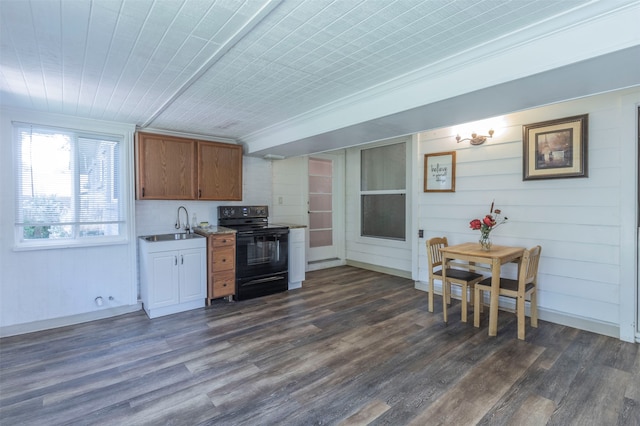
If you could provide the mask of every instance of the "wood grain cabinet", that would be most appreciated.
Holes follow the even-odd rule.
[[[241,145],[234,145],[212,142],[198,141],[197,145],[198,163],[198,199],[203,200],[242,200],[242,155],[243,153]]]
[[[207,306],[212,298],[230,297],[235,294],[235,285],[236,273],[235,269],[236,259],[236,238],[234,233],[226,233],[224,234],[212,234],[207,237],[208,267],[208,276],[207,281],[208,285],[207,298]]]
[[[180,138],[153,134],[137,133],[137,179],[136,194],[138,199],[161,199],[184,200],[193,199],[196,193],[196,175],[195,171],[196,141]]]
[[[137,199],[192,200],[213,200],[242,201],[242,146],[215,142],[195,140],[179,137],[137,132],[137,178],[136,193]]]

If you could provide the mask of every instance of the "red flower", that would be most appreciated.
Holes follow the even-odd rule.
[[[481,221],[479,219],[475,219],[470,222],[470,228],[474,230],[478,230],[481,229],[481,225],[482,225]]]
[[[496,223],[492,216],[490,215],[486,215],[483,220],[483,223],[488,227],[493,227]]]

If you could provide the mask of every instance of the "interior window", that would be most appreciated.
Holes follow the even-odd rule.
[[[406,240],[406,142],[361,150],[361,186],[360,190],[361,204],[361,236],[379,238],[402,240]]]

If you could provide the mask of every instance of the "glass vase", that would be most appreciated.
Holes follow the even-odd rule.
[[[485,234],[483,233],[480,238],[479,242],[482,250],[485,251],[490,251],[492,244],[492,243],[489,232]]]

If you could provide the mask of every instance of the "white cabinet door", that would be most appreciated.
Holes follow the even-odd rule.
[[[300,288],[302,282],[305,278],[306,255],[305,252],[306,245],[305,238],[305,228],[295,228],[290,229],[289,240],[289,271],[289,289]]]
[[[178,284],[179,280],[178,256],[178,252],[159,252],[150,255],[151,265],[151,281],[152,285],[149,286],[149,299],[150,308],[158,308],[173,305],[179,303],[179,288]]]
[[[206,252],[202,249],[194,249],[190,250],[184,250],[180,252],[180,303],[201,299],[203,301],[206,297]]]

